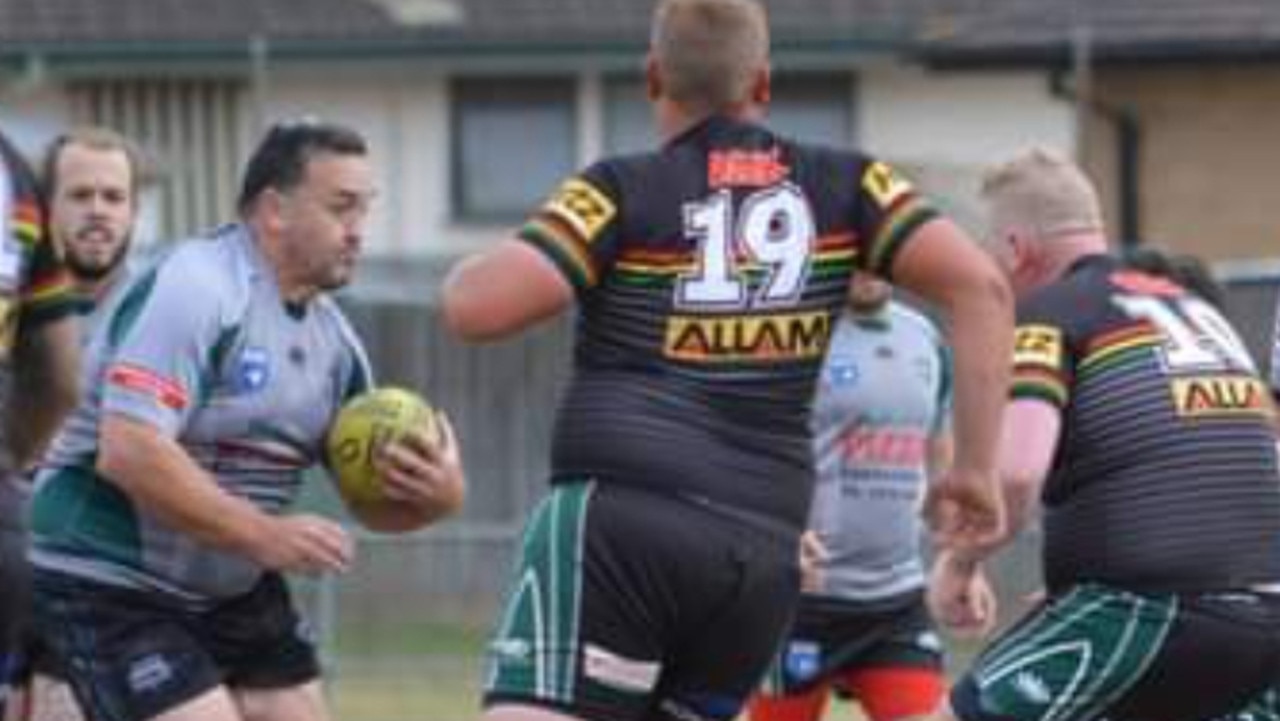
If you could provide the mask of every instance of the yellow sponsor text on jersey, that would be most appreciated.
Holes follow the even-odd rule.
[[[831,333],[831,316],[823,311],[766,315],[717,316],[674,316],[667,321],[663,353],[669,358],[700,363],[789,361],[822,357]]]
[[[1270,416],[1273,412],[1266,387],[1257,379],[1249,377],[1221,375],[1204,375],[1191,377],[1175,378],[1170,383],[1177,415],[1185,417],[1198,417],[1247,414]]]
[[[888,208],[913,189],[911,184],[887,164],[880,162],[873,162],[864,172],[862,183],[863,189],[871,196],[881,208]]]
[[[577,178],[564,182],[543,207],[544,212],[558,219],[573,228],[585,242],[592,242],[616,213],[616,206],[607,196],[590,184]]]
[[[1014,349],[1014,365],[1019,366],[1032,366],[1057,370],[1061,370],[1063,363],[1063,344],[1061,330],[1052,326],[1036,324],[1020,325],[1016,330]]]
[[[16,341],[19,320],[18,313],[18,302],[10,298],[0,296],[0,361],[5,361],[9,359]]]

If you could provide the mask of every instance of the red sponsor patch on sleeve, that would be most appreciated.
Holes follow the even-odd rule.
[[[186,391],[181,385],[150,370],[133,364],[119,363],[110,367],[107,373],[107,383],[149,396],[164,406],[176,411],[184,410],[189,405],[189,397]]]

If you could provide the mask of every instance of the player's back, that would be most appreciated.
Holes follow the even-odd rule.
[[[812,483],[807,421],[814,382],[855,262],[885,272],[899,242],[932,213],[890,169],[854,153],[800,146],[753,124],[713,117],[670,142],[659,152],[604,161],[565,185],[524,235],[540,246],[554,243],[555,224],[568,218],[589,242],[576,258],[559,257],[579,276],[580,311],[574,375],[559,416],[553,462],[558,477],[589,477],[703,498],[797,528],[803,526]]]
[[[1045,493],[1046,571],[1051,587],[1090,579],[1152,590],[1222,589],[1280,580],[1280,489],[1270,401],[1250,356],[1229,323],[1208,303],[1166,280],[1124,269],[1115,259],[1097,255],[1077,264],[1063,281],[1034,297],[1020,310],[1019,377],[1023,392],[1049,394],[1065,405],[1062,444]],[[1064,361],[1058,369],[1039,362],[1059,353]]]

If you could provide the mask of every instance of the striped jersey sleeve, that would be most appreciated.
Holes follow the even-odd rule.
[[[0,270],[21,274],[17,284],[17,305],[21,324],[27,327],[58,319],[74,313],[79,306],[70,276],[46,228],[43,208],[33,174],[9,146],[0,146],[3,157],[3,176],[0,180],[0,234],[5,237],[3,258],[0,262]]]
[[[888,279],[897,254],[916,230],[939,214],[935,207],[917,190],[915,186],[893,167],[882,161],[872,160],[865,165],[859,178],[858,201],[865,241],[863,245],[862,267]]]
[[[610,264],[617,245],[616,237],[618,202],[604,164],[598,164],[564,181],[552,195],[527,221],[517,235],[538,249],[556,265],[579,294],[597,285]]]
[[[1060,409],[1065,407],[1069,399],[1069,389],[1075,361],[1072,353],[1068,323],[1044,303],[1033,302],[1019,307],[1014,347],[1011,397],[1015,399],[1040,399]]]

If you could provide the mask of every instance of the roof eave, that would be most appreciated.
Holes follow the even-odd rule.
[[[1280,58],[1280,40],[1253,41],[1227,40],[1216,41],[1178,39],[1152,42],[1128,43],[1098,43],[1090,48],[1090,58],[1097,65],[1150,65],[1196,63],[1272,62]],[[1058,68],[1069,66],[1072,62],[1073,49],[1071,43],[1063,41],[1036,45],[992,45],[981,47],[962,47],[939,44],[917,46],[913,54],[918,61],[931,68],[956,70],[1031,67]]]
[[[265,42],[265,54],[274,62],[393,60],[418,59],[480,63],[487,66],[521,68],[531,61],[542,64],[575,63],[585,61],[634,63],[647,46],[632,39],[603,38],[554,41],[425,38],[312,39],[268,38],[264,41],[247,37],[206,41],[149,40],[68,42],[64,41],[0,42],[0,66],[20,67],[36,57],[50,69],[80,69],[101,65],[199,65],[237,63],[253,56],[255,42]],[[862,58],[900,54],[906,44],[896,38],[878,37],[849,38],[833,37],[777,40],[773,50],[776,63],[786,64],[792,61],[846,66]]]

